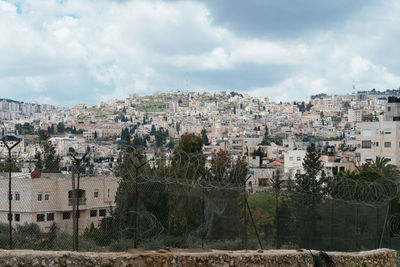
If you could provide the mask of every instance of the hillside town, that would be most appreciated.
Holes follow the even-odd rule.
[[[41,149],[39,145],[40,135],[47,132],[61,159],[61,167],[70,160],[68,153],[71,149],[82,154],[89,148],[95,151],[93,160],[94,172],[100,174],[107,172],[120,157],[118,142],[126,132],[132,141],[142,146],[148,160],[160,154],[168,154],[176,144],[182,134],[188,133],[202,136],[204,143],[203,152],[208,155],[223,150],[233,157],[245,157],[253,172],[252,186],[257,187],[264,185],[263,179],[268,178],[273,170],[280,169],[287,176],[292,176],[300,170],[306,147],[311,143],[315,143],[322,148],[326,174],[334,174],[340,171],[351,170],[356,162],[364,163],[378,156],[388,158],[391,164],[400,165],[400,158],[396,158],[398,148],[397,132],[399,99],[390,95],[399,94],[399,90],[389,90],[383,93],[374,90],[344,95],[329,95],[323,94],[307,97],[305,101],[276,103],[262,97],[256,98],[234,92],[202,92],[169,92],[140,97],[134,94],[123,100],[112,100],[93,106],[85,104],[62,108],[49,105],[28,104],[2,99],[1,104],[1,135],[14,134],[24,139],[12,153],[21,162],[33,162],[36,151]],[[2,143],[3,156],[7,155]],[[24,164],[28,172],[30,164]]]
[[[71,170],[71,152],[81,156],[91,150],[91,156],[85,167],[86,179],[82,183],[82,197],[84,222],[80,226],[80,233],[93,222],[98,223],[106,214],[105,209],[113,205],[118,186],[118,180],[112,171],[119,163],[124,152],[121,147],[121,141],[129,139],[134,149],[140,149],[148,161],[169,156],[183,134],[192,134],[203,138],[203,154],[210,160],[213,154],[223,151],[233,159],[239,158],[247,162],[249,180],[245,183],[249,192],[264,191],[270,189],[272,176],[279,172],[283,179],[294,179],[295,175],[303,172],[303,162],[307,148],[312,142],[320,149],[324,172],[330,176],[341,172],[354,170],[358,164],[372,161],[377,157],[384,157],[393,165],[400,166],[399,150],[400,112],[400,90],[389,90],[382,92],[373,90],[343,95],[320,94],[307,97],[305,101],[293,102],[274,102],[262,97],[255,97],[235,92],[167,92],[144,96],[133,94],[123,100],[110,100],[94,106],[83,104],[67,107],[25,103],[3,99],[0,106],[2,136],[9,136],[9,144],[19,143],[12,151],[12,156],[21,168],[15,192],[15,201],[23,194],[32,196],[23,203],[33,205],[26,215],[18,215],[15,221],[40,222],[45,221],[45,214],[35,214],[44,207],[35,205],[36,197],[42,201],[60,199],[48,205],[47,221],[56,220],[67,231],[71,232],[72,225],[64,222],[70,218],[71,192],[68,187]],[[44,152],[41,143],[46,138],[51,142],[59,159],[61,174],[51,182],[51,174],[35,177],[34,171],[38,160],[37,154]],[[1,161],[6,162],[8,151],[3,141],[0,145]],[[5,203],[0,217],[3,222],[8,221]],[[44,227],[50,228],[51,224],[46,223]],[[93,221],[93,216],[100,220]],[[37,182],[32,180],[40,177]]]

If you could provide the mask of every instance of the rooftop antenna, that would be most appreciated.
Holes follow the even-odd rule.
[[[355,92],[355,80],[353,78],[353,83],[352,87]]]

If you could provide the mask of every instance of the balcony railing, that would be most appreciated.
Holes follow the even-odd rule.
[[[78,198],[79,205],[86,205],[86,198]],[[71,206],[73,205],[73,200],[72,198],[68,198],[68,205]]]

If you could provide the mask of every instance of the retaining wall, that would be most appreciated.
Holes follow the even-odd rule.
[[[148,251],[134,250],[123,253],[96,253],[88,252],[84,253],[60,251],[43,251],[21,250],[0,250],[0,266],[136,266],[140,267],[155,266],[169,267],[216,266],[250,266],[254,267],[263,266],[313,266],[313,258],[308,250],[277,250],[255,251],[239,251],[199,250],[193,249],[189,250],[169,249],[163,249],[156,251]],[[358,266],[362,267],[367,266],[396,266],[396,251],[387,249],[377,250],[353,253],[332,252],[328,252],[329,257],[336,263],[336,266]],[[316,250],[312,252],[315,255],[319,254]]]

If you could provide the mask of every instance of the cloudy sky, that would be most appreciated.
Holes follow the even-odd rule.
[[[187,78],[190,90],[229,91],[233,90],[247,93],[254,96],[265,96],[278,101],[300,100],[314,93],[350,93],[355,79],[356,89],[375,89],[400,88],[400,1],[392,0],[209,0],[198,1],[107,0],[0,0],[0,98],[9,98],[22,101],[35,101],[63,106],[81,103],[93,104],[112,98],[126,98],[131,92],[143,95],[172,90],[185,90]]]

